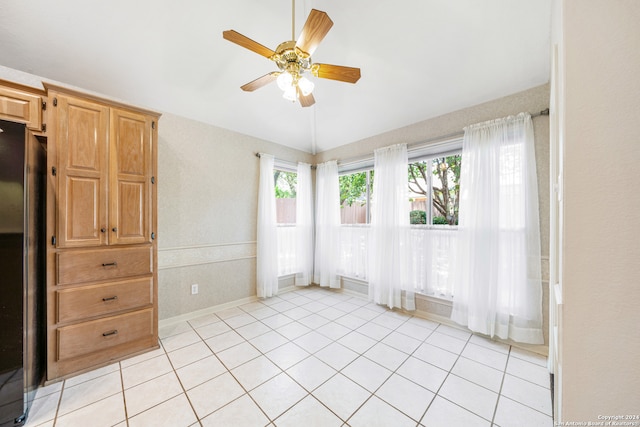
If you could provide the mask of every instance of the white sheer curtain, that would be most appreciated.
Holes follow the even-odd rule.
[[[369,225],[361,224],[343,224],[340,229],[340,244],[339,251],[340,257],[339,266],[339,273],[343,276],[358,279],[364,281],[368,280],[368,261],[369,239]]]
[[[277,223],[277,251],[278,277],[282,276],[295,274],[297,271],[297,258],[296,254],[297,238],[297,230],[295,224],[287,224]]]
[[[278,262],[277,229],[276,209],[274,179],[274,157],[268,154],[260,153],[260,171],[257,220],[257,249],[256,258],[257,274],[256,278],[257,284],[257,296],[263,298],[270,297],[277,294],[278,286]]]
[[[446,225],[417,225],[412,227],[410,232],[411,264],[410,284],[414,287],[415,292],[450,300],[453,298],[450,279],[451,269],[451,260],[455,255],[457,240],[457,228]]]
[[[474,331],[491,336],[534,344],[543,344],[542,325],[539,218],[533,130],[530,114],[522,114],[466,127],[463,145],[457,257],[454,272],[452,319]]]
[[[296,215],[296,240],[295,251],[296,265],[295,286],[306,286],[310,284],[312,280],[313,270],[313,204],[312,191],[311,168],[310,164],[299,162],[297,168]]]
[[[376,303],[386,305],[390,308],[401,307],[411,310],[415,310],[414,291],[408,284],[410,259],[409,240],[409,212],[410,208],[408,194],[408,161],[407,148],[405,143],[375,150],[374,155],[374,167],[375,177],[372,203],[373,207],[371,225],[371,248],[369,264],[369,298]],[[406,301],[402,303],[402,291],[405,291]]]
[[[325,287],[340,288],[340,279],[338,275],[339,261],[340,202],[338,174],[338,169],[336,160],[317,165],[316,173],[316,219],[314,283]]]

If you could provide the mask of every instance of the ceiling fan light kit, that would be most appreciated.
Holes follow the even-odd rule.
[[[304,74],[312,75],[316,77],[351,83],[356,83],[360,77],[360,69],[356,68],[325,64],[314,64],[310,57],[334,24],[325,12],[312,9],[297,41],[293,40],[281,43],[274,51],[233,30],[223,31],[223,38],[244,47],[273,61],[280,71],[272,72],[258,78],[242,86],[242,90],[251,92],[264,86],[275,80],[278,86],[283,92],[283,98],[294,102],[298,100],[303,108],[315,104],[313,95],[314,85]]]

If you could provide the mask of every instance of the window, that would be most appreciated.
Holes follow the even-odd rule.
[[[410,224],[458,225],[458,220],[461,160],[461,154],[454,154],[448,156],[427,158],[409,164],[408,171],[408,188],[411,205],[410,212]],[[339,176],[341,213],[341,224],[369,224],[371,220],[370,208],[372,203],[374,170],[366,170],[358,172],[345,174]]]
[[[454,226],[458,224],[461,155],[457,154],[444,157],[437,157],[410,163],[408,169],[408,182],[411,205],[410,220],[411,224],[433,224]]]
[[[293,172],[276,169],[274,169],[274,178],[276,202],[277,224],[296,224],[296,195],[297,173]]]
[[[457,229],[459,205],[462,138],[415,148],[409,152],[409,163],[407,173],[407,187],[411,206],[410,223],[425,225],[411,227],[409,244],[411,248],[410,271],[408,279],[415,292],[449,300],[454,297],[449,276],[450,262],[456,250],[458,237]],[[373,204],[374,173],[372,159],[363,159],[346,164],[339,178],[341,214],[339,275],[366,281],[368,272],[371,211]]]
[[[363,171],[339,176],[341,216],[341,224],[366,224],[370,223],[370,212],[371,200],[373,193],[373,170]]]
[[[297,173],[295,172],[274,168],[274,182],[276,202],[276,217],[278,225],[277,231],[278,249],[278,275],[282,276],[295,273],[296,261],[295,253],[296,231],[296,211]]]

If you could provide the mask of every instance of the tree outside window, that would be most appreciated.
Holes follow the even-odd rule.
[[[433,224],[458,225],[458,219],[460,182],[461,155],[449,156],[424,160],[410,164],[408,168],[408,182],[412,206],[410,216],[411,224]]]
[[[341,224],[366,224],[370,222],[370,209],[371,199],[373,192],[373,178],[374,174],[373,170],[369,170],[343,175],[339,177],[341,216]]]
[[[274,178],[276,202],[277,223],[282,224],[296,224],[296,197],[297,173],[274,169]]]
[[[461,160],[461,154],[427,159],[409,164],[408,169],[408,188],[411,205],[410,218],[410,224],[425,224],[448,225],[454,226],[458,224]],[[339,176],[341,216],[341,224],[369,224],[371,219],[370,210],[373,200],[374,170],[368,170]]]

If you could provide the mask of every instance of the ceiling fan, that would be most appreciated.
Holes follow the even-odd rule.
[[[280,89],[284,91],[283,98],[294,102],[298,99],[302,107],[308,107],[314,104],[315,100],[312,93],[314,84],[303,75],[308,73],[316,77],[352,83],[356,83],[360,77],[360,69],[351,67],[316,63],[312,63],[311,56],[334,24],[325,12],[312,9],[297,41],[293,40],[283,42],[274,51],[233,30],[223,31],[223,38],[261,55],[275,62],[280,71],[271,72],[241,86],[242,90],[251,92],[276,80]],[[292,39],[295,39],[295,0],[292,0]]]

